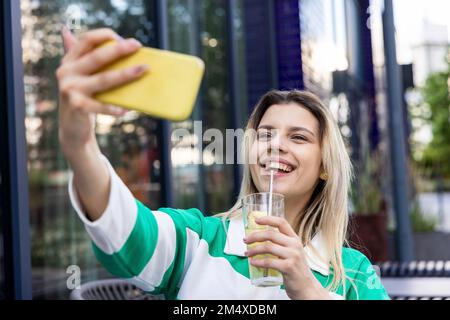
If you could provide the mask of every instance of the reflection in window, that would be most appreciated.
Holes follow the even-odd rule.
[[[349,66],[347,55],[345,28],[345,23],[344,2],[341,0],[334,1],[316,0],[305,0],[300,3],[301,38],[303,71],[303,75],[306,88],[315,92],[325,99],[329,99],[332,86],[332,81],[331,72],[338,70],[346,70]],[[328,52],[333,52],[332,57]]]
[[[153,9],[148,3],[141,0],[127,1],[114,0],[108,1],[94,1],[80,0],[76,1],[24,0],[20,2],[22,7],[23,47],[23,58],[25,70],[26,130],[28,157],[32,251],[33,295],[34,299],[67,298],[70,293],[66,284],[69,275],[65,272],[70,265],[80,266],[82,282],[103,277],[112,277],[98,265],[91,249],[91,244],[82,224],[71,207],[67,192],[69,169],[58,145],[57,100],[57,86],[54,73],[59,64],[63,51],[60,34],[61,25],[65,23],[77,34],[98,27],[111,27],[125,38],[134,37],[148,45],[155,45]],[[161,197],[160,152],[158,132],[159,121],[132,112],[120,119],[98,115],[96,126],[98,140],[104,154],[108,157],[120,176],[125,182],[136,197],[153,208],[159,207]]]
[[[201,47],[202,51],[201,53],[206,65],[206,70],[204,84],[204,93],[202,101],[203,106],[202,110],[203,130],[205,131],[211,128],[219,129],[225,138],[225,128],[232,128],[228,82],[228,72],[226,52],[227,52],[226,12],[225,7],[225,2],[216,0],[201,1],[200,20]],[[227,210],[232,204],[233,200],[233,166],[229,165],[217,164],[217,154],[216,157],[216,162],[211,164],[205,164],[205,178],[206,204],[207,212],[212,213],[221,212]],[[208,155],[204,155],[204,159]]]
[[[201,136],[196,136],[194,130],[194,120],[200,120],[200,105],[197,103],[191,116],[188,120],[172,123],[172,148],[171,152],[174,195],[173,196],[175,207],[184,208],[194,207],[203,209],[203,182],[200,178],[202,173],[202,169],[199,160],[201,156]],[[198,34],[196,30],[197,21],[196,6],[193,1],[185,0],[174,0],[168,2],[168,16],[169,50],[187,54],[198,55]],[[184,139],[179,139],[176,134],[180,130],[187,130],[188,134],[184,135]]]
[[[211,214],[227,210],[233,203],[233,165],[220,164],[219,155],[205,150],[210,141],[203,141],[203,134],[209,129],[218,129],[225,139],[225,129],[233,127],[231,122],[232,110],[229,97],[227,47],[227,24],[225,2],[216,0],[210,1],[174,0],[168,2],[169,24],[169,42],[171,50],[200,56],[205,62],[206,70],[202,89],[195,109],[191,118],[184,122],[172,124],[172,130],[179,129],[185,129],[190,133],[182,140],[172,137],[172,164],[174,181],[175,203],[177,207],[198,207],[203,209],[205,214]],[[240,17],[236,17],[236,27],[240,33],[240,40],[243,40]],[[243,111],[247,109],[242,95],[242,101],[238,101]],[[193,130],[196,126],[201,129]],[[240,70],[246,70],[243,66]]]

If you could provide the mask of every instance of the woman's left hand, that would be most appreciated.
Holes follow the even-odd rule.
[[[328,292],[315,277],[307,264],[306,255],[300,239],[287,221],[283,218],[278,217],[264,216],[256,219],[255,222],[261,225],[266,225],[278,228],[279,232],[275,230],[259,231],[248,235],[243,241],[248,245],[255,242],[262,242],[262,244],[249,248],[245,255],[249,257],[251,265],[258,267],[272,268],[281,272],[283,276],[286,293],[291,299],[330,299]],[[278,259],[271,258],[257,259],[250,258],[260,254],[271,254],[280,258]]]

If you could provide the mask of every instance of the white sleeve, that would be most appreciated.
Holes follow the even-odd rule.
[[[116,173],[106,157],[102,155],[102,161],[108,169],[110,177],[110,192],[107,207],[99,219],[91,221],[87,218],[76,191],[73,184],[73,172],[70,172],[68,188],[70,200],[73,207],[84,224],[86,229],[94,243],[106,254],[111,254],[118,251],[123,245],[130,234],[135,224],[137,213],[137,206],[134,197],[127,187]]]
[[[96,252],[102,265],[114,275],[126,278],[146,291],[153,291],[157,286],[166,288],[167,284],[162,283],[164,276],[172,272],[174,259],[177,255],[177,236],[174,222],[168,214],[160,211],[153,211],[137,201],[128,188],[117,174],[106,157],[102,156],[102,160],[107,168],[110,176],[110,192],[106,209],[98,220],[92,221],[87,218],[73,184],[73,175],[71,171],[68,188],[71,204],[79,216],[92,240],[101,253]],[[106,262],[100,258],[107,256]]]

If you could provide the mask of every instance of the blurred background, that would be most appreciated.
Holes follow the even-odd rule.
[[[307,89],[319,95],[332,110],[347,144],[355,169],[355,178],[352,188],[350,241],[374,262],[420,260],[427,261],[450,260],[450,119],[449,76],[450,2],[446,0],[393,0],[393,27],[385,13],[385,0],[130,0],[21,0],[19,6],[13,1],[4,1],[0,8],[6,22],[20,21],[19,33],[8,33],[8,28],[0,29],[0,37],[8,50],[0,54],[2,61],[15,61],[1,68],[0,97],[11,104],[9,80],[23,97],[24,110],[11,112],[0,123],[2,144],[0,252],[0,298],[8,296],[13,290],[16,297],[39,299],[67,299],[69,295],[67,267],[77,264],[81,271],[81,282],[110,277],[96,262],[87,233],[70,205],[67,190],[69,169],[58,144],[58,112],[57,85],[54,74],[63,53],[60,27],[66,23],[76,35],[97,27],[110,27],[124,37],[135,37],[147,46],[158,47],[201,57],[206,62],[206,74],[193,114],[187,121],[176,123],[163,121],[133,112],[121,118],[98,115],[96,129],[101,148],[135,196],[153,209],[165,206],[184,208],[197,207],[208,216],[226,210],[235,202],[240,182],[241,168],[237,165],[215,163],[215,154],[203,149],[206,144],[194,129],[194,121],[202,121],[202,129],[217,128],[225,134],[225,128],[242,128],[259,97],[270,89]],[[192,134],[181,142],[171,138],[171,131],[177,128],[186,128]],[[16,157],[22,160],[28,174],[22,175],[13,164]],[[10,130],[24,125],[24,139]],[[22,57],[8,56],[8,52],[19,52]],[[20,291],[12,279],[22,283]],[[11,105],[20,106],[20,97]],[[22,213],[13,217],[15,210]]]

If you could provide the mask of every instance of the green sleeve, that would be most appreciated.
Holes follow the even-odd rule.
[[[371,263],[367,257],[361,254],[362,258],[358,268],[355,272],[348,273],[351,279],[349,289],[347,292],[346,299],[349,300],[391,300],[385,289],[382,283],[380,278],[377,274]]]
[[[206,220],[202,213],[196,208],[186,209],[161,208],[157,211],[153,211],[135,198],[136,205],[136,219],[133,227],[124,244],[113,253],[106,253],[93,242],[94,253],[101,264],[112,274],[120,278],[131,279],[146,285],[141,288],[153,294],[165,294],[167,299],[175,299],[184,270],[188,267],[186,259],[192,257],[205,228]],[[188,229],[198,236],[194,238]],[[108,241],[114,240],[113,236]]]
[[[186,259],[193,255],[194,248],[198,246],[198,243],[194,243],[196,240],[188,241],[190,234],[186,231],[189,229],[196,233],[201,239],[205,222],[205,218],[199,210],[194,208],[188,209],[160,208],[157,210],[168,215],[173,222],[175,229],[175,234],[176,246],[172,262],[168,269],[167,269],[161,282],[158,287],[153,290],[152,294],[157,294],[164,293],[167,299],[176,299],[182,275],[186,266]],[[187,243],[191,243],[191,247],[187,247]],[[165,254],[162,250],[161,253]]]

